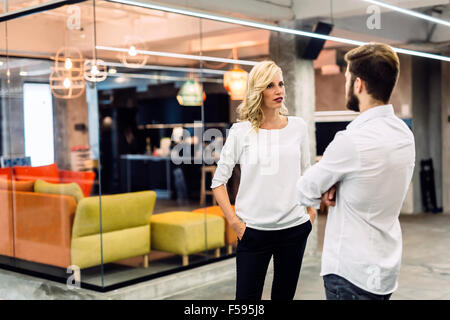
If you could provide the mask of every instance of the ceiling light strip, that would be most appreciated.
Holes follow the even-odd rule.
[[[405,9],[389,4],[380,1],[374,0],[362,0],[366,2],[367,2],[395,11],[408,15],[416,17],[422,19],[427,20],[431,22],[443,25],[450,27],[450,21],[448,21],[440,19],[411,10]]]
[[[338,42],[356,46],[367,44],[367,42],[358,41],[350,39],[319,34],[316,33],[279,27],[272,25],[254,22],[246,20],[227,17],[209,14],[171,7],[149,3],[145,3],[129,0],[107,0],[107,1],[146,8],[190,16],[227,23],[236,24],[261,29],[284,33],[292,34],[301,36]],[[450,57],[429,53],[392,47],[394,51],[405,54],[450,62]]]
[[[183,72],[205,73],[212,74],[221,75],[225,74],[226,71],[210,69],[187,68],[183,67],[170,67],[166,66],[148,65],[143,65],[145,66],[140,66],[139,69],[156,70],[168,71]],[[128,68],[125,64],[112,62],[104,62],[104,65],[111,67],[115,67]]]
[[[219,62],[224,63],[236,64],[245,65],[249,65],[254,66],[259,62],[245,60],[241,60],[222,58],[217,57],[203,56],[183,54],[174,53],[143,50],[136,50],[136,54],[141,54],[153,56],[158,56],[185,59],[203,61]],[[119,48],[104,46],[95,46],[99,50],[103,50],[121,52],[127,53],[130,49],[123,48]]]
[[[157,75],[150,75],[131,73],[118,73],[114,74],[109,74],[108,77],[129,78],[145,79],[154,80],[176,81],[185,81],[191,79],[188,77],[177,77],[173,76]],[[206,82],[211,83],[223,83],[222,79],[201,78],[196,80],[204,83]]]

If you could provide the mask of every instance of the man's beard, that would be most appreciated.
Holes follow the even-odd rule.
[[[354,85],[354,79],[353,79],[350,86],[349,91],[347,94],[346,101],[346,108],[353,111],[358,112],[360,112],[360,108],[359,107],[360,103],[358,97],[353,93]]]

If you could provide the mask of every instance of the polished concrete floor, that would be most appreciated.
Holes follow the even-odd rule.
[[[450,300],[450,215],[419,214],[421,215],[402,215],[400,219],[403,235],[403,256],[398,289],[392,296],[392,300],[436,300],[441,299]],[[326,216],[320,216],[314,227],[316,232],[315,237],[310,239],[304,259],[295,299],[310,300],[325,299],[322,279],[319,275],[320,271],[321,252],[323,241],[324,228],[326,221]],[[180,300],[185,299],[232,300],[235,296],[235,276],[216,282],[210,282],[202,286],[196,287],[166,298]],[[271,264],[266,278],[263,296],[263,300],[270,299],[270,290],[273,277],[273,269]]]

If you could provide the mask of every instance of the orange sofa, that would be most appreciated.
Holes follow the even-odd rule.
[[[5,172],[6,175],[9,170],[10,174],[10,179],[20,181],[36,181],[38,178],[51,183],[69,183],[74,182],[79,185],[85,197],[89,196],[96,176],[95,172],[91,171],[81,172],[65,170],[59,169],[56,163],[50,165],[37,167],[23,166],[14,166],[12,176],[10,168],[2,168]]]
[[[144,267],[148,266],[148,254],[150,250],[150,219],[156,198],[156,192],[150,191],[102,196],[102,208],[103,252],[100,248],[100,238],[99,197],[88,197],[81,199],[77,205],[75,197],[58,194],[51,194],[28,191],[18,191],[12,183],[14,189],[0,189],[0,255],[8,256],[28,261],[64,268],[75,265],[82,269],[101,264],[101,256],[104,263],[112,262],[137,256],[144,256]]]
[[[70,196],[46,194],[31,192],[4,190],[0,190],[0,229],[0,254],[14,257],[25,260],[66,268],[70,265],[71,231],[77,205],[75,199]],[[13,237],[14,241],[14,253],[13,250]]]
[[[67,268],[70,264],[71,231],[77,204],[74,198],[70,196],[34,193],[34,181],[38,179],[53,183],[68,183],[75,182],[79,184],[85,197],[90,195],[96,172],[76,172],[64,170],[59,170],[56,164],[38,167],[18,166],[12,168],[0,168],[0,255],[11,256],[21,259]]]

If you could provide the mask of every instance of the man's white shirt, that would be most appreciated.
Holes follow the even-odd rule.
[[[338,182],[336,207],[331,207],[328,213],[323,250],[321,275],[336,274],[365,290],[377,294],[389,294],[396,290],[402,255],[402,235],[398,216],[412,178],[415,162],[415,146],[413,134],[409,128],[402,120],[395,116],[392,105],[385,105],[372,108],[362,113],[347,126],[346,130],[338,132],[325,151],[321,160],[307,170],[297,183],[297,199],[300,205],[319,208],[321,195]]]

